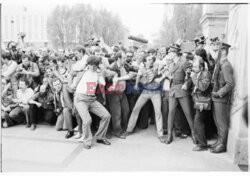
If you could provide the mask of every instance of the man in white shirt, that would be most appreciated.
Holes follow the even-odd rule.
[[[80,77],[80,80],[77,85],[75,93],[74,102],[76,108],[79,114],[82,119],[83,125],[83,144],[84,148],[89,149],[91,148],[92,139],[91,126],[92,119],[89,113],[89,111],[101,118],[100,124],[98,130],[95,135],[97,140],[97,143],[101,143],[105,145],[110,145],[110,141],[109,143],[106,138],[106,134],[111,116],[109,113],[102,104],[97,101],[96,98],[95,94],[97,85],[99,84],[103,85],[99,87],[103,87],[105,85],[105,81],[103,77],[97,70],[101,60],[98,57],[94,56],[90,56],[87,60],[88,70],[84,71]]]
[[[24,122],[25,120],[23,116],[22,116],[24,113],[26,120],[26,126],[29,127],[31,126],[28,119],[29,106],[28,103],[31,98],[34,94],[34,92],[31,88],[27,88],[29,83],[27,79],[24,78],[19,80],[19,88],[17,91],[16,95],[16,99],[13,99],[13,102],[18,104],[17,107],[12,110],[9,114],[10,119],[15,123],[13,124],[20,124]]]
[[[76,72],[78,72],[84,70],[86,66],[86,63],[88,56],[86,53],[86,51],[84,47],[82,46],[77,46],[76,49],[76,54],[79,60],[72,66],[72,70]]]

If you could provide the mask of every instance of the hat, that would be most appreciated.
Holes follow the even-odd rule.
[[[196,45],[200,40],[200,39],[196,37],[193,41],[195,42]]]
[[[171,46],[170,44],[170,48],[168,52],[174,52],[179,53],[181,50],[180,45],[176,44],[172,44]]]
[[[98,66],[100,64],[101,60],[99,57],[94,56],[90,56],[89,58],[88,56],[87,63],[89,65],[94,65]]]
[[[232,46],[228,44],[223,42],[221,48],[222,49],[228,49]]]
[[[198,42],[196,43],[201,44],[205,44],[205,41],[206,39],[204,35],[201,35]]]
[[[215,37],[210,39],[211,43],[215,43],[220,41],[218,37]]]

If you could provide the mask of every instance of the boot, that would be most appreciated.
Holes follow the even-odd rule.
[[[221,143],[219,144],[215,147],[210,150],[211,153],[221,153],[226,152],[226,146],[223,144]]]

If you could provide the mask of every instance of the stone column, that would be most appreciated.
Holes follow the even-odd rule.
[[[214,37],[221,37],[222,33],[223,35],[224,33],[226,22],[228,19],[228,5],[209,4],[204,4],[203,7],[203,12],[202,16],[200,20],[200,23],[202,27],[203,36],[211,38]]]

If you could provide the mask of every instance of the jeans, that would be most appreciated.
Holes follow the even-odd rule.
[[[129,106],[127,98],[125,94],[125,93],[120,94],[116,94],[116,92],[112,93],[114,94],[107,94],[107,98],[111,115],[112,125],[113,129],[113,133],[118,135],[122,133],[122,132],[126,130],[127,126],[128,117],[129,113]]]
[[[88,98],[86,95],[77,93],[75,94],[74,103],[76,108],[82,120],[83,130],[83,142],[87,145],[91,145],[92,139],[91,127],[92,119],[90,115],[89,111],[101,118],[101,119],[98,130],[95,135],[97,139],[103,139],[106,137],[106,133],[108,128],[111,116],[107,110],[105,109],[103,105],[96,100],[88,100]]]
[[[157,133],[159,137],[163,136],[163,122],[161,110],[161,95],[158,93],[149,92],[145,90],[143,90],[143,91],[136,103],[129,120],[128,127],[126,131],[128,132],[132,132],[137,122],[140,111],[144,105],[149,101],[147,100],[151,100],[153,104],[155,112],[155,119],[156,123]]]

